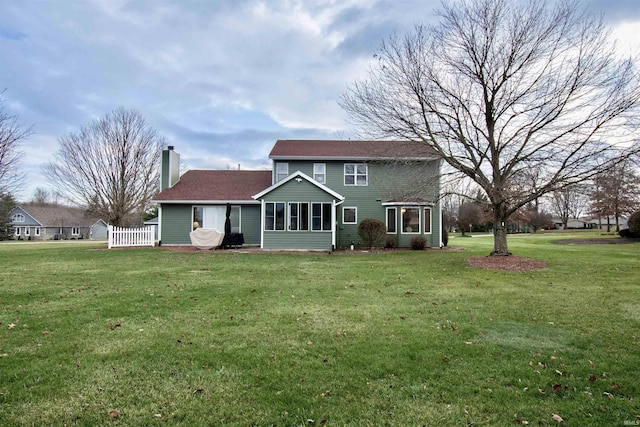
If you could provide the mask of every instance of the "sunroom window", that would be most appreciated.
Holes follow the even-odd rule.
[[[317,231],[330,231],[332,227],[331,228],[332,214],[332,203],[312,203],[312,230]]]
[[[285,203],[281,202],[266,202],[265,205],[265,230],[270,231],[280,231],[285,230]]]

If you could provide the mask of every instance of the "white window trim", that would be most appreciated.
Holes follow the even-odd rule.
[[[270,202],[265,202],[264,215],[263,214],[264,223],[263,232],[286,232],[288,224],[287,216],[288,210],[287,211],[288,203],[281,201],[268,201]],[[283,229],[276,229],[276,218],[277,220],[276,211],[276,204],[283,204],[284,212],[284,218]],[[274,204],[274,211],[273,230],[266,229],[267,222],[266,217],[266,213],[267,211],[265,206],[269,204]]]
[[[395,235],[398,234],[398,220],[397,209],[394,205],[394,207],[386,207],[385,212],[385,223],[387,231],[387,234]],[[395,213],[395,222],[394,227],[395,231],[390,232],[389,229],[389,211],[394,211]]]
[[[15,236],[20,236],[21,232],[21,228],[19,227],[15,227],[15,231],[14,232]]]
[[[285,179],[289,174],[289,164],[286,162],[278,162],[276,163],[275,172],[275,181],[276,183],[281,181]]]
[[[41,231],[40,227],[35,227],[34,230],[34,235],[36,236],[40,236],[41,232]]]
[[[310,231],[311,226],[309,221],[311,216],[310,213],[310,202],[288,202],[287,207],[287,230],[293,232],[306,232]],[[301,211],[300,206],[304,204],[308,205],[307,206],[307,229],[301,229],[300,226]],[[298,211],[296,229],[291,228],[291,205],[297,205]]]
[[[26,236],[30,236],[31,232],[30,234],[30,227],[25,227],[24,234]]]
[[[429,225],[429,232],[425,231],[424,223],[422,223],[423,230],[423,234],[428,235],[432,234],[433,226],[433,209],[430,207],[424,207],[423,212],[428,210],[430,211],[429,220],[430,218]],[[423,222],[426,218],[426,215],[423,215]]]
[[[313,166],[313,179],[322,184],[326,184],[326,163],[314,163]],[[316,171],[316,167],[320,167],[321,169],[321,173],[320,171]],[[318,179],[317,177],[318,175],[322,175],[322,180]]]
[[[20,223],[24,223],[25,221],[25,217],[24,215],[20,213],[15,213],[12,218],[12,222]]]
[[[71,234],[72,236],[76,236],[80,235],[80,228],[78,227],[72,227],[71,230]]]
[[[358,222],[358,212],[357,207],[353,206],[342,207],[342,223],[345,224],[357,224]],[[345,210],[347,210],[348,209],[354,209],[355,211],[355,218],[353,222],[346,222],[345,219]]]
[[[335,211],[334,213],[335,208],[334,204],[329,202],[310,202],[310,231],[317,233],[323,232],[321,233],[333,232],[335,216]],[[320,218],[321,220],[320,225],[320,229],[313,229],[313,221],[314,217],[313,212],[313,204],[317,204],[321,205],[321,214]],[[324,204],[331,206],[331,222],[332,226],[328,229],[324,229],[324,218],[325,220],[324,211]]]
[[[401,234],[412,235],[420,235],[422,230],[421,231],[422,225],[422,211],[423,210],[418,207],[414,206],[403,206],[400,210],[400,223],[402,224],[401,231],[400,229]],[[404,210],[409,209],[417,209],[419,218],[418,219],[418,231],[414,231],[408,232],[404,230],[403,212],[403,208]]]
[[[368,186],[368,164],[364,163],[345,163],[343,169],[343,182],[344,186]],[[358,184],[357,176],[359,176],[357,173],[357,167],[362,164],[365,168],[365,184]],[[350,165],[354,166],[354,184],[347,184],[346,181],[347,174],[345,169]],[[353,174],[348,174],[351,175]]]

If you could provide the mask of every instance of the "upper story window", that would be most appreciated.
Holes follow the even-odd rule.
[[[348,163],[344,165],[344,186],[368,186],[368,164],[352,164]]]
[[[286,178],[289,174],[289,167],[288,163],[284,162],[284,163],[280,162],[276,163],[275,182],[279,182]]]
[[[19,213],[16,213],[18,214],[14,214],[12,218],[12,222],[21,223],[25,222],[25,217],[23,214]]]
[[[324,163],[314,163],[313,168],[313,179],[322,184],[326,184],[326,164]]]

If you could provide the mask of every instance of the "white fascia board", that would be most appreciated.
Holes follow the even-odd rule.
[[[257,200],[261,198],[270,192],[294,179],[299,178],[303,179],[314,185],[335,198],[342,201],[346,198],[323,184],[322,184],[300,171],[297,171],[280,181],[252,197]]]
[[[298,160],[326,162],[327,161],[359,161],[363,162],[370,161],[430,161],[439,159],[435,156],[419,157],[392,157],[394,156],[385,157],[351,156],[353,157],[345,156],[338,156],[334,157],[328,156],[269,156],[273,160]]]
[[[196,205],[211,204],[220,205],[224,204],[229,203],[233,205],[242,204],[251,204],[256,205],[260,203],[255,200],[153,200],[152,203],[157,204],[187,204]]]
[[[381,205],[384,206],[418,206],[433,207],[435,203],[429,202],[415,202],[406,201],[408,202],[398,201],[395,201],[391,202],[382,202]]]

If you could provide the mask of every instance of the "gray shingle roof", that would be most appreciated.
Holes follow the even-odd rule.
[[[23,210],[39,222],[45,227],[88,227],[94,224],[99,218],[91,215],[87,215],[86,211],[82,209],[73,207],[58,205],[41,205],[25,204],[20,206]]]

